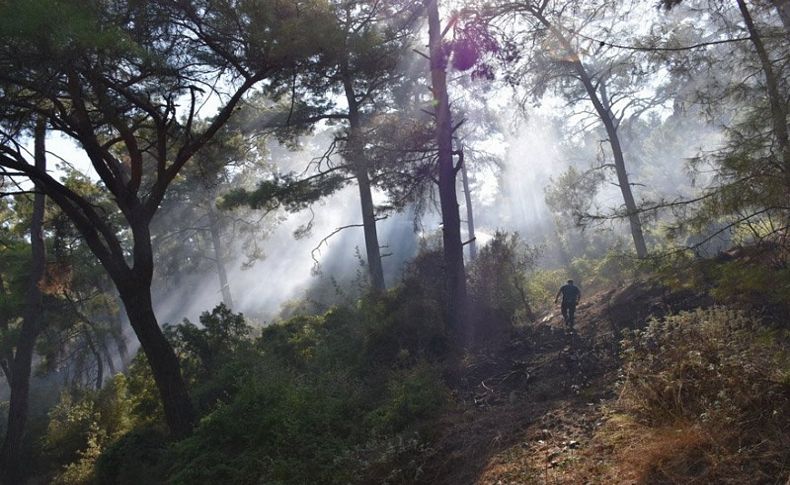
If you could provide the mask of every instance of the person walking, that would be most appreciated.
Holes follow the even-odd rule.
[[[575,322],[575,313],[576,307],[581,297],[581,292],[579,288],[575,286],[573,280],[569,279],[566,284],[560,288],[555,298],[555,305],[561,295],[562,296],[561,311],[566,325],[567,325],[571,331]]]

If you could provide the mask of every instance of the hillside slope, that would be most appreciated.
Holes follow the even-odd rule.
[[[711,307],[715,300],[707,291],[675,290],[654,281],[640,281],[623,287],[599,292],[585,299],[578,307],[575,333],[566,332],[561,316],[555,312],[544,316],[538,323],[517,327],[499,348],[478,352],[467,360],[457,395],[458,407],[442,421],[435,452],[436,458],[423,470],[422,483],[466,484],[577,483],[616,483],[663,482],[644,479],[650,464],[620,466],[613,462],[621,459],[619,445],[609,443],[612,434],[634,432],[618,422],[620,416],[612,412],[618,399],[618,373],[621,367],[620,342],[626,330],[643,329],[651,318],[657,319],[680,312]],[[775,483],[785,483],[786,474]],[[685,444],[672,442],[669,446]]]

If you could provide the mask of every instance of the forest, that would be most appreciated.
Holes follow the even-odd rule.
[[[790,484],[790,0],[0,0],[0,484],[565,484]]]

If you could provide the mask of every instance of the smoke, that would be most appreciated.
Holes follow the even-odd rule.
[[[539,115],[531,117],[509,134],[503,168],[498,178],[500,197],[496,200],[495,205],[483,206],[483,212],[488,226],[506,228],[527,234],[550,219],[550,213],[546,205],[544,191],[552,176],[567,167],[559,148],[559,135],[555,127],[548,118]]]
[[[229,243],[230,255],[225,261],[235,311],[242,312],[260,322],[271,321],[280,312],[282,305],[304,297],[313,287],[332,285],[334,281],[347,283],[367,277],[364,262],[364,236],[358,190],[353,180],[348,186],[306,209],[290,214],[280,210],[261,219],[263,229],[258,233],[244,235]],[[155,291],[155,310],[160,322],[178,323],[185,317],[195,322],[201,313],[211,309],[222,301],[219,279],[214,265],[203,265],[200,272],[185,275]],[[412,215],[407,211],[379,221],[377,225],[386,280],[391,285],[398,279],[403,263],[417,252]],[[274,143],[268,152],[277,158],[271,162],[280,173],[301,172],[309,161],[323,154],[330,141],[327,131],[304,140],[299,151],[289,151]],[[254,243],[262,252],[251,261],[242,239],[249,236],[257,238]],[[374,199],[383,203],[384,194],[374,194]],[[253,212],[245,217],[251,220],[260,218]]]
[[[519,232],[527,242],[541,243],[554,233],[554,217],[545,203],[545,188],[569,166],[587,168],[596,162],[600,134],[592,134],[593,143],[585,145],[568,139],[567,128],[557,117],[559,103],[549,98],[526,119],[514,126],[511,120],[518,116],[507,94],[493,89],[484,94],[483,103],[491,106],[498,118],[499,132],[488,139],[473,140],[473,149],[492,151],[500,164],[471,165],[472,196],[477,228],[477,242],[484,243],[498,229]],[[357,189],[353,184],[310,208],[294,214],[280,214],[263,220],[269,226],[258,242],[263,254],[248,268],[244,246],[236,240],[226,263],[235,312],[240,311],[261,321],[271,321],[289,301],[303,297],[311,288],[337,281],[350,282],[365,271],[359,257],[365,253],[362,227],[349,227],[322,241],[340,227],[362,224]],[[721,133],[690,115],[678,115],[674,128],[658,124],[623,133],[629,168],[635,182],[649,186],[650,190],[636,189],[637,195],[643,199],[667,194],[685,196],[694,190],[684,169],[686,159],[719,143]],[[217,275],[210,265],[204,265],[200,271],[182,276],[176,283],[160,284],[154,289],[155,309],[160,322],[179,323],[184,317],[196,322],[201,312],[209,310],[223,300]],[[378,229],[382,249],[385,274],[389,286],[396,282],[404,262],[416,253],[420,235],[413,233],[413,215],[407,211],[379,222]],[[290,152],[279,146],[272,146],[273,163],[282,172],[303,170],[307,161],[323,153],[329,143],[328,132],[324,131],[302,141],[303,152]],[[58,137],[54,137],[50,147],[85,173],[93,173],[82,151]],[[599,194],[598,204],[604,210],[621,206],[622,199],[616,186],[607,183]],[[426,62],[417,56],[408,56],[399,68],[418,76],[426,74]],[[422,234],[428,236],[442,229],[434,211],[422,219]],[[304,237],[296,239],[293,232],[309,223],[313,229]],[[408,94],[402,94],[403,99],[418,99]],[[459,200],[463,201],[459,182]],[[461,214],[466,219],[462,201]]]

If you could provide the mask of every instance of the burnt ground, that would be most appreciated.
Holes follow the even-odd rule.
[[[659,318],[667,314],[712,305],[711,298],[686,290],[673,292],[667,287],[646,282],[638,282],[624,287],[597,293],[580,303],[577,309],[575,332],[567,333],[559,311],[545,315],[536,323],[518,327],[498,345],[467,355],[455,393],[457,406],[439,423],[431,461],[424,466],[419,482],[434,484],[474,484],[569,483],[597,482],[595,478],[576,468],[575,464],[596,430],[604,420],[607,404],[616,399],[617,372],[619,367],[619,343],[624,330],[643,327],[651,317]]]

